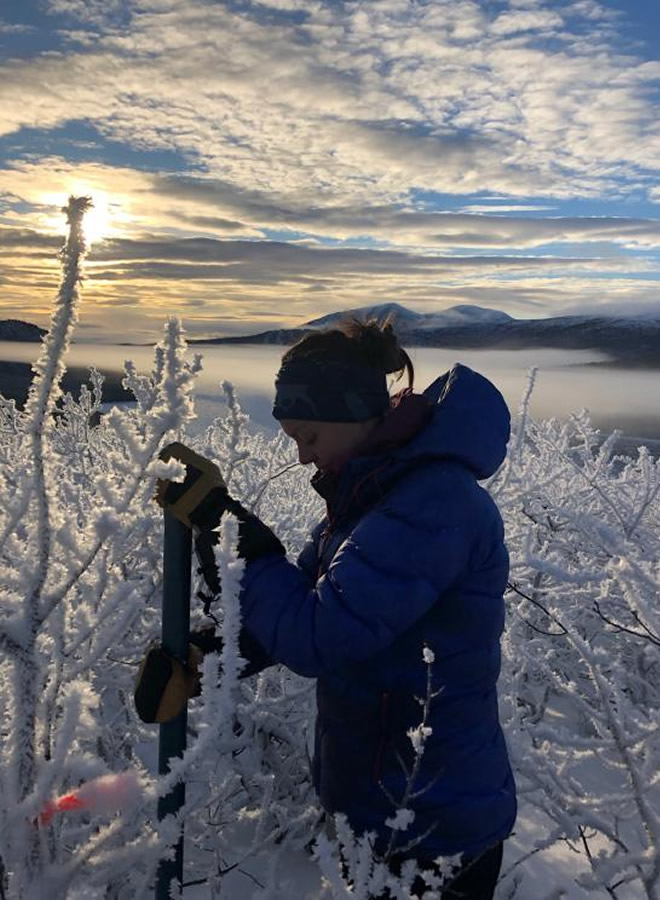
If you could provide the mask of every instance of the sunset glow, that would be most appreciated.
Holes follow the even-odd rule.
[[[192,335],[244,333],[303,323],[332,311],[394,301],[420,312],[435,312],[455,304],[475,304],[525,318],[581,313],[660,314],[660,135],[658,125],[660,52],[651,0],[504,0],[353,3],[293,0],[165,4],[93,4],[31,1],[11,6],[12,23],[0,19],[0,250],[4,280],[0,315],[16,317],[30,304],[41,303],[45,325],[62,222],[59,211],[70,192],[92,194],[95,204],[85,228],[91,245],[87,291],[97,301],[81,312],[106,333],[111,310],[122,307],[121,327],[142,339],[159,334],[161,311],[182,315]]]

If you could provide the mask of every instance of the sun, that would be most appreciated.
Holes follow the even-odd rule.
[[[118,210],[116,204],[110,205],[109,196],[105,191],[94,188],[79,182],[68,185],[68,190],[64,193],[44,193],[40,199],[43,211],[39,218],[39,223],[50,231],[61,233],[62,229],[62,211],[66,204],[68,197],[90,197],[92,205],[85,214],[83,220],[83,232],[85,240],[88,246],[116,237],[118,233]]]
[[[107,197],[103,194],[98,192],[90,192],[93,206],[85,213],[83,221],[83,230],[85,239],[88,245],[91,245],[109,237],[112,230],[112,226]]]

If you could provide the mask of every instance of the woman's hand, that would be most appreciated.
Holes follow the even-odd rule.
[[[200,675],[199,668],[205,653],[219,649],[222,645],[221,639],[214,637],[213,627],[191,633],[186,662],[184,663],[167,652],[157,640],[151,644],[140,666],[134,691],[134,700],[137,713],[141,720],[147,723],[165,723],[180,714],[188,700],[200,694]]]
[[[190,633],[187,658],[185,664],[168,653],[158,641],[154,641],[149,647],[139,669],[134,691],[134,700],[137,713],[141,720],[150,724],[170,721],[182,711],[187,701],[201,693],[201,681],[200,668],[204,656],[209,653],[221,653],[223,648],[223,638],[216,634],[213,625],[194,630]],[[239,656],[246,661],[238,677],[246,678],[274,664],[258,641],[245,629],[241,629],[238,641]]]
[[[196,526],[203,530],[215,528],[227,506],[228,492],[220,470],[218,466],[180,442],[174,442],[163,448],[158,457],[164,461],[175,459],[186,465],[186,475],[183,482],[174,482],[164,479],[158,479],[155,500],[162,508],[167,510],[188,527]]]

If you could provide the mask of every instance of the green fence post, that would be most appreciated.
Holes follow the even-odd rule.
[[[164,516],[162,627],[161,637],[163,648],[174,657],[185,663],[187,656],[189,637],[192,547],[192,531],[166,510]],[[169,761],[176,757],[182,757],[186,747],[187,705],[175,719],[160,725],[158,766],[160,775],[168,774],[170,768]],[[183,882],[183,824],[180,837],[176,846],[174,858],[160,861],[156,882],[156,900],[170,900],[169,887],[172,879],[177,879],[180,889]],[[158,799],[158,820],[175,813],[182,807],[185,801],[185,784],[181,781],[165,796]]]

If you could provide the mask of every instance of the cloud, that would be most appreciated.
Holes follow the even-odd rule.
[[[521,204],[517,205],[493,204],[475,204],[462,207],[458,212],[466,214],[496,214],[516,212],[543,211],[555,210],[558,207],[543,205],[525,205]]]
[[[9,23],[0,19],[0,35],[5,34],[11,35],[22,34],[27,34],[35,31],[34,27],[27,24]]]
[[[119,18],[128,16],[130,9],[133,4],[128,0],[46,0],[44,6],[48,12],[64,17],[69,17],[84,23],[99,26],[107,25]]]
[[[108,240],[92,247],[84,293],[95,321],[103,321],[117,309],[132,309],[148,333],[165,315],[180,314],[196,322],[201,309],[208,309],[221,325],[225,317],[241,319],[248,328],[263,319],[284,324],[305,320],[318,313],[394,299],[404,302],[440,305],[451,302],[477,302],[480,296],[492,296],[508,310],[534,302],[547,313],[567,297],[605,299],[620,295],[621,290],[658,294],[657,267],[645,260],[516,256],[502,254],[465,256],[451,255],[440,256],[390,250],[311,246],[304,243],[162,237]],[[0,253],[7,276],[1,303],[6,315],[25,316],[27,309],[41,309],[41,325],[56,289],[59,273],[55,252],[61,241],[55,236],[24,229],[1,227]],[[617,280],[603,278],[607,274],[617,274]]]
[[[28,228],[6,227],[0,225],[0,252],[14,251],[18,248],[25,250],[33,250],[40,253],[46,250],[51,251],[62,246],[62,239],[55,236],[41,233]]]
[[[294,11],[309,11],[312,5],[305,0],[256,0],[251,4],[256,8],[261,7],[291,12]]]
[[[575,268],[603,271],[621,269],[622,261],[617,259],[511,256],[433,256],[391,251],[349,248],[323,248],[279,242],[218,241],[206,239],[163,240],[120,240],[107,242],[97,248],[92,257],[98,278],[147,278],[185,280],[228,280],[245,284],[252,282],[282,283],[330,278],[334,280],[372,275],[405,277],[455,272],[462,269],[472,271],[528,270],[553,268],[565,271]],[[97,268],[102,262],[111,263],[111,267],[103,269]]]
[[[591,217],[490,215],[476,212],[441,212],[415,209],[405,202],[371,205],[304,205],[266,191],[249,190],[208,177],[141,172],[133,169],[86,164],[77,166],[57,158],[19,164],[0,171],[0,192],[13,193],[13,203],[31,204],[32,209],[12,218],[13,225],[20,221],[37,230],[61,231],[61,207],[70,193],[98,195],[109,208],[109,237],[132,237],[164,229],[175,232],[229,238],[262,238],[270,231],[290,232],[307,238],[357,240],[367,235],[386,246],[418,248],[431,252],[454,248],[473,248],[528,250],[550,244],[603,243],[630,248],[652,248],[660,246],[660,219],[638,219],[609,216]]]
[[[54,127],[72,119],[91,121],[104,136],[136,147],[173,150],[194,165],[243,189],[263,188],[298,203],[393,202],[414,187],[454,194],[490,190],[516,197],[532,193],[558,197],[623,191],[633,168],[642,182],[657,171],[660,145],[653,66],[602,42],[602,35],[568,30],[558,13],[544,8],[511,10],[489,23],[480,4],[312,3],[297,20],[281,16],[296,5],[271,3],[274,20],[262,4],[242,7],[194,2],[121,4],[122,16],[134,12],[129,27],[100,29],[93,47],[35,57],[4,67],[1,129],[6,135],[24,127]],[[544,42],[549,26],[562,38],[562,49]],[[573,5],[572,14],[593,15],[594,6]]]
[[[490,31],[495,35],[509,35],[526,31],[552,32],[562,27],[563,23],[562,17],[555,12],[536,10],[534,11],[514,11],[500,14],[490,26]]]
[[[562,310],[562,315],[597,315],[609,317],[627,317],[660,319],[660,298],[656,296],[643,298],[629,297],[618,299],[608,299],[598,302],[575,302],[567,304]]]
[[[200,179],[195,181],[196,189],[173,196],[168,188],[169,176],[161,176],[127,167],[85,163],[74,163],[58,157],[16,163],[0,170],[0,197],[4,198],[4,220],[11,219],[16,225],[19,221],[36,229],[61,233],[62,223],[61,208],[69,195],[87,194],[108,208],[108,236],[137,234],[154,228],[205,231],[218,235],[257,237],[261,233],[250,224],[235,220],[234,211],[246,212],[235,204],[222,204],[222,189]],[[223,209],[230,211],[228,217],[222,214]]]
[[[622,17],[623,13],[619,10],[606,7],[594,0],[578,0],[566,6],[566,13],[571,13],[585,18],[591,21],[613,21]]]

